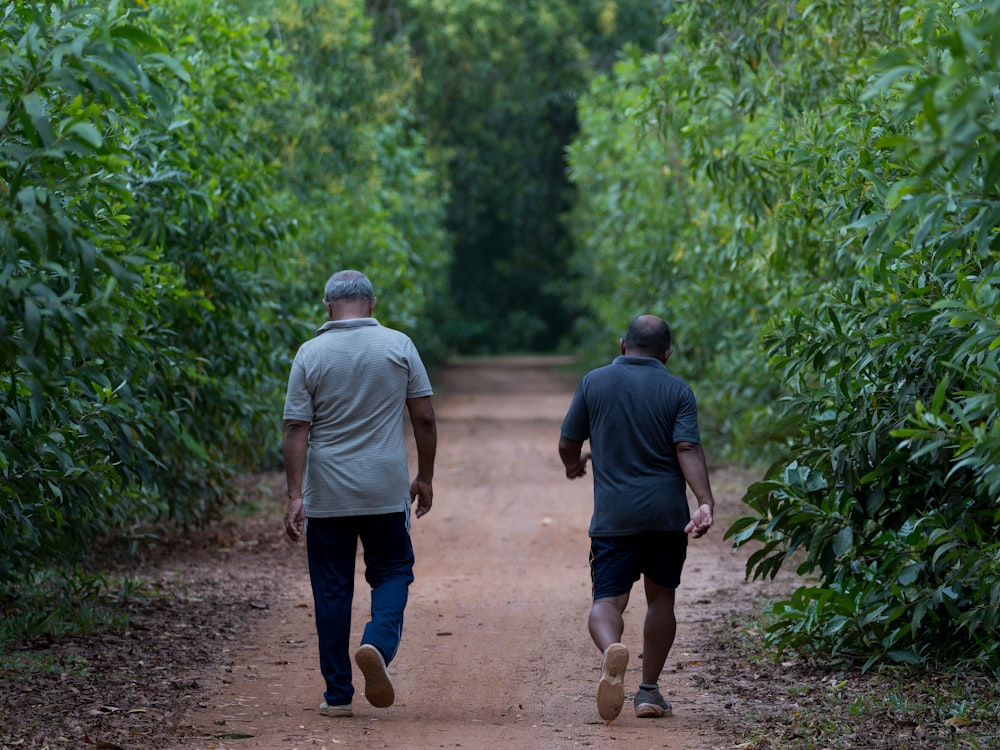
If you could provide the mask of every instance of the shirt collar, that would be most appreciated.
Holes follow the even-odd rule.
[[[629,355],[619,355],[614,359],[613,364],[622,364],[648,366],[663,368],[666,364],[653,357]]]
[[[357,318],[351,319],[326,321],[321,327],[316,330],[316,336],[331,330],[338,329],[347,329],[365,326],[376,326],[380,324],[377,319],[370,317],[365,318]]]

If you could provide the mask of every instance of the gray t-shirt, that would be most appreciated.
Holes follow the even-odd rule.
[[[412,341],[403,333],[381,326],[374,317],[328,322],[317,331],[317,336],[302,345],[293,360],[285,401],[284,418],[310,422],[309,444],[303,491],[306,517],[373,515],[405,511],[410,506],[408,465],[403,432],[405,400],[432,395],[432,389],[424,366]]]
[[[700,443],[695,397],[685,382],[668,372],[660,361],[649,357],[619,356],[610,365],[591,371],[580,382],[562,426],[562,434],[569,439],[590,442],[594,488],[594,511],[589,532],[591,537],[631,535],[645,531],[682,531],[690,519],[685,480],[681,471],[674,444],[682,441]]]

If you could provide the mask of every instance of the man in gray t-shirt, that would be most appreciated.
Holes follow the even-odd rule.
[[[621,355],[610,365],[589,372],[580,382],[562,425],[558,450],[569,480],[585,475],[588,459],[593,461],[594,509],[590,527],[593,603],[588,622],[591,636],[602,653],[602,672],[597,694],[598,712],[608,724],[619,715],[624,701],[623,677],[628,661],[628,648],[620,642],[624,629],[623,615],[633,584],[642,576],[647,602],[643,642],[642,680],[633,700],[637,717],[667,716],[672,709],[659,692],[658,680],[675,636],[674,599],[686,555],[687,533],[699,538],[711,528],[714,503],[699,435],[696,402],[689,386],[663,368],[672,351],[669,326],[659,318],[647,314],[634,319],[620,345]],[[699,504],[693,514],[688,507],[686,486],[693,490]],[[591,451],[581,450],[589,439]]]
[[[290,373],[284,411],[284,456],[288,489],[285,531],[294,542],[306,536],[308,564],[314,599],[321,669],[326,685],[320,713],[327,716],[351,716],[353,691],[349,644],[356,550],[359,539],[364,550],[365,576],[371,588],[371,619],[366,626],[354,658],[365,678],[365,696],[375,707],[387,707],[394,702],[394,689],[386,668],[398,650],[414,559],[409,533],[410,506],[415,500],[418,519],[431,509],[433,497],[432,479],[436,449],[436,422],[431,400],[432,389],[423,364],[412,341],[402,333],[382,326],[372,315],[376,302],[370,281],[358,271],[340,271],[329,278],[323,295],[329,319],[297,352]],[[403,431],[403,409],[409,414],[417,449],[417,475],[410,483]]]

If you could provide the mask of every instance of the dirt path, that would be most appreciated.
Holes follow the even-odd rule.
[[[354,719],[327,719],[316,712],[322,695],[304,547],[287,545],[274,571],[288,582],[270,601],[252,640],[233,647],[218,688],[191,722],[195,736],[176,746],[185,750],[257,747],[276,750],[341,745],[392,748],[557,748],[584,747],[716,749],[735,745],[722,720],[726,707],[711,688],[714,647],[708,631],[759,595],[759,587],[743,582],[743,559],[731,554],[720,522],[706,538],[692,542],[678,603],[679,633],[661,682],[674,706],[673,718],[636,720],[628,702],[618,720],[606,727],[596,714],[595,698],[600,658],[585,629],[590,597],[587,529],[591,507],[591,481],[566,481],[556,453],[559,425],[577,380],[552,369],[558,359],[460,363],[435,376],[439,445],[434,510],[412,527],[417,562],[401,649],[391,669],[398,700],[390,709],[372,709],[357,678]],[[638,683],[643,605],[640,587],[626,616],[625,640],[632,650],[626,692]],[[713,483],[722,519],[733,511],[750,476],[713,471]],[[359,561],[353,627],[357,642],[370,604]],[[275,476],[276,503],[284,489]]]

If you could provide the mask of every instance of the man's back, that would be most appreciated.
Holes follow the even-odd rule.
[[[407,399],[431,395],[431,386],[413,343],[404,334],[382,326],[372,317],[327,322],[316,337],[302,345],[294,360],[284,418],[310,421],[305,502],[307,515],[317,517],[396,512],[409,507],[409,482],[403,432],[403,409]]]
[[[581,382],[563,425],[563,434],[575,440],[591,440],[595,489],[595,512],[591,527],[591,536],[618,536],[649,530],[682,530],[689,519],[684,478],[680,470],[674,444],[681,441],[699,442],[696,407],[690,388],[681,380],[667,372],[659,359],[639,356],[620,356],[611,364],[588,373]]]

